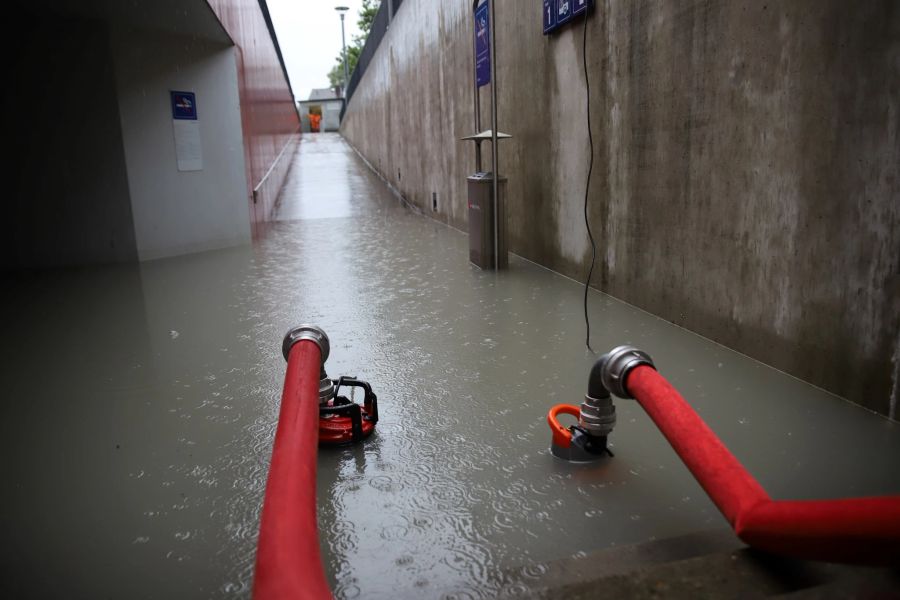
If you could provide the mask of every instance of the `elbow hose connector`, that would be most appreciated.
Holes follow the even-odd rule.
[[[654,366],[652,360],[648,354],[632,346],[623,345],[615,348],[598,359],[592,368],[589,376],[588,391],[580,408],[579,425],[588,435],[607,437],[612,431],[616,422],[616,415],[611,393],[621,398],[631,398],[624,386],[627,375],[635,366],[644,365]]]
[[[623,399],[634,399],[628,391],[625,386],[626,379],[631,370],[642,365],[649,366],[655,370],[656,368],[651,357],[645,352],[633,346],[623,345],[615,348],[598,360],[591,372],[591,379],[588,385],[601,386],[607,396],[611,393],[616,396]],[[599,376],[599,382],[595,382],[595,370]]]

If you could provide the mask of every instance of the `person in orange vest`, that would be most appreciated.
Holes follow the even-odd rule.
[[[311,132],[319,132],[320,128],[321,115],[313,114],[315,113],[309,113],[310,124],[310,128]]]

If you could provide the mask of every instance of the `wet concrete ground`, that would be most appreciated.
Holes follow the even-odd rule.
[[[478,597],[501,593],[495,571],[723,526],[724,521],[636,403],[617,401],[619,422],[611,438],[617,458],[589,467],[564,464],[549,456],[545,413],[554,402],[580,403],[594,356],[584,349],[580,284],[513,256],[508,273],[483,273],[467,263],[467,236],[405,209],[337,136],[324,134],[305,136],[269,234],[255,246],[212,252],[134,266],[64,270],[6,279],[0,297],[5,332],[0,367],[4,389],[2,432],[6,487],[2,500],[4,587],[20,596],[91,598],[249,597],[258,520],[284,372],[280,338],[289,326],[302,322],[319,323],[332,337],[331,375],[350,373],[371,381],[379,397],[382,419],[373,438],[352,450],[322,451],[319,461],[319,513],[326,570],[339,598]],[[775,498],[808,498],[900,492],[900,430],[896,424],[599,293],[590,296],[595,348],[633,343],[652,353],[661,372],[675,384]]]

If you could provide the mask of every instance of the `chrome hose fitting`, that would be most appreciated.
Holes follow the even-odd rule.
[[[320,373],[319,396],[319,404],[326,404],[335,397],[335,389],[334,382],[327,374],[323,366]]]
[[[623,345],[615,348],[606,355],[606,360],[601,373],[601,378],[604,386],[613,394],[622,399],[633,399],[625,387],[625,383],[628,373],[637,366],[646,365],[655,368],[652,358],[645,352],[633,346]]]
[[[296,343],[302,340],[309,340],[314,342],[319,346],[321,353],[321,361],[323,365],[329,357],[330,351],[330,341],[323,329],[315,325],[309,324],[303,324],[290,329],[284,336],[282,347],[283,356],[287,362],[292,346]]]
[[[611,433],[616,423],[616,411],[611,397],[597,399],[585,394],[585,401],[580,405],[579,418],[579,425],[589,434],[596,437],[606,437]]]

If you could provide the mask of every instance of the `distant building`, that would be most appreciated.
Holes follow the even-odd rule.
[[[321,88],[312,90],[308,99],[298,103],[299,111],[301,115],[303,131],[308,133],[310,129],[309,113],[321,115],[320,131],[338,131],[340,126],[340,116],[344,101],[339,86],[334,88]]]

